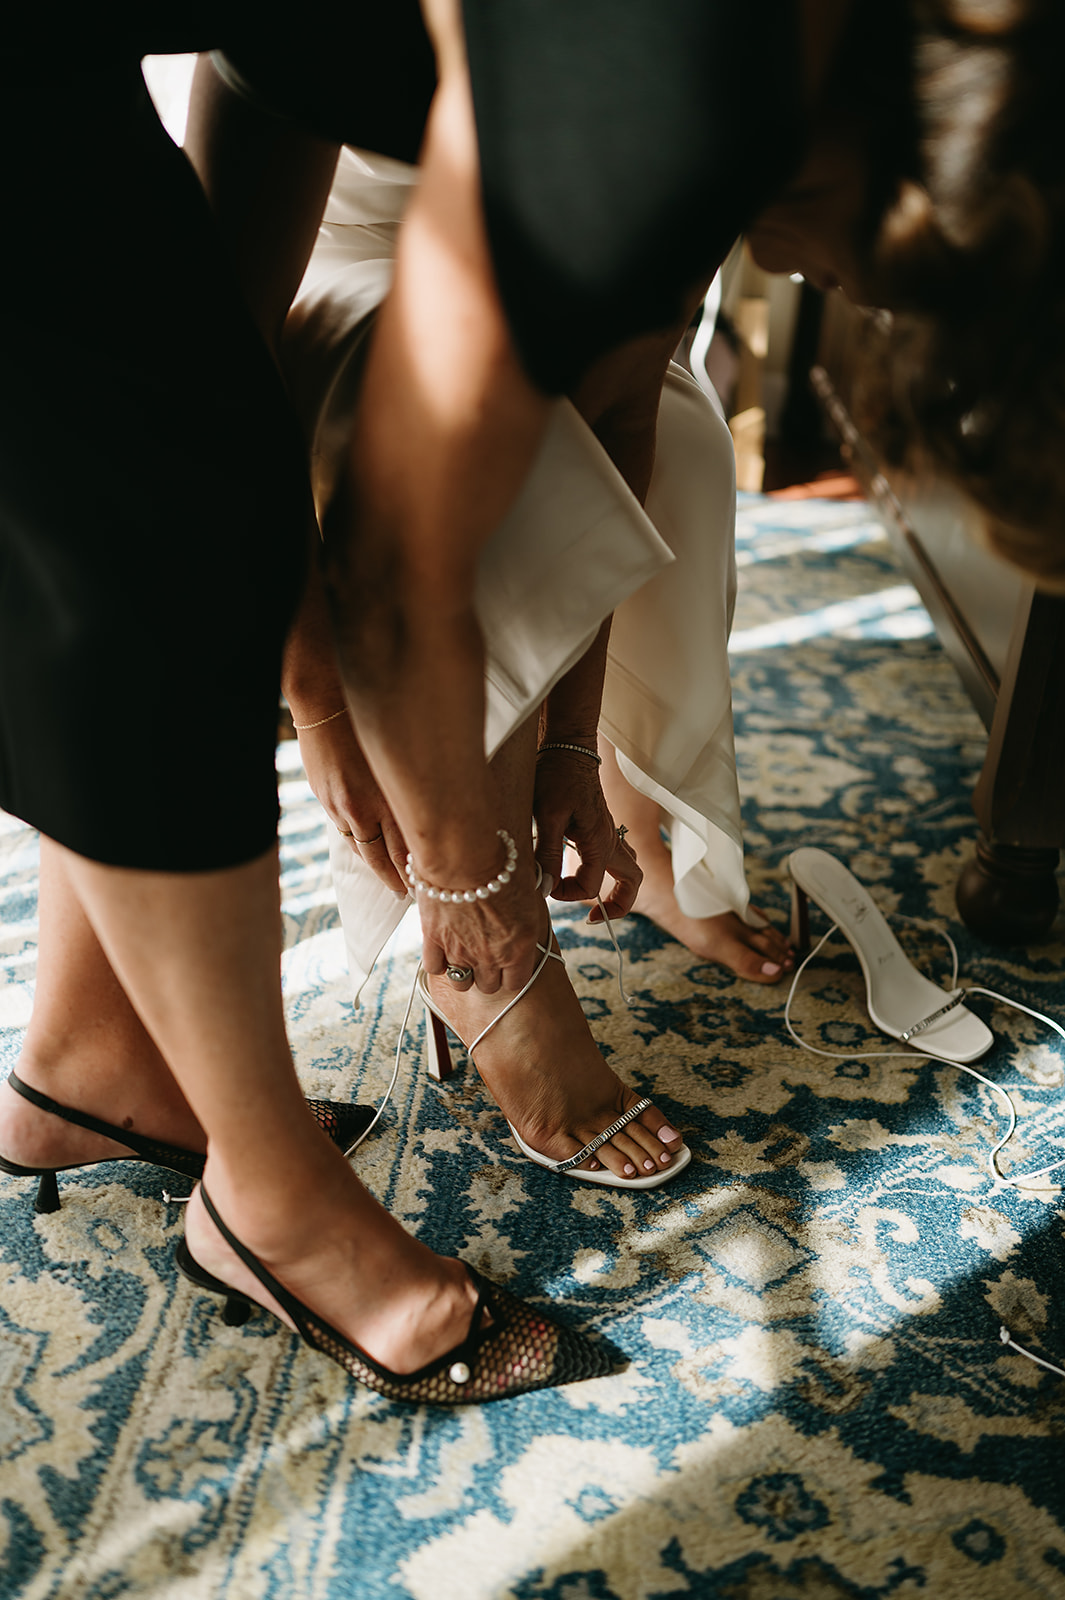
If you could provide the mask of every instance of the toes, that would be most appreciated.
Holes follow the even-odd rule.
[[[682,1143],[682,1137],[652,1105],[603,1147],[600,1153],[605,1159],[609,1169],[617,1175],[629,1178],[648,1176],[671,1165],[675,1153]]]

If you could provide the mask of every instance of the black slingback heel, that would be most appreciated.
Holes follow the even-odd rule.
[[[390,1399],[437,1405],[476,1404],[605,1375],[616,1367],[609,1347],[596,1344],[482,1278],[470,1265],[465,1268],[479,1293],[465,1340],[444,1355],[410,1374],[397,1374],[375,1360],[295,1297],[228,1229],[201,1184],[200,1192],[209,1217],[237,1256],[290,1317],[304,1343],[330,1358],[366,1387]],[[176,1248],[176,1264],[183,1275],[197,1287],[224,1298],[223,1319],[228,1325],[241,1326],[258,1303],[213,1276],[198,1264],[183,1238]]]
[[[159,1166],[195,1180],[201,1177],[206,1159],[204,1154],[149,1138],[64,1105],[26,1084],[12,1070],[7,1080],[13,1090],[36,1107],[68,1122],[107,1137],[126,1147],[129,1153],[51,1168],[23,1166],[0,1156],[0,1171],[15,1177],[35,1177],[39,1179],[34,1206],[36,1213],[52,1213],[60,1208],[57,1176],[59,1172],[78,1170],[112,1161],[132,1160]],[[372,1107],[307,1099],[308,1109],[333,1143],[346,1153],[369,1125],[375,1114]]]

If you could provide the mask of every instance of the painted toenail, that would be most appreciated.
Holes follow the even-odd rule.
[[[664,1124],[658,1131],[658,1137],[661,1142],[671,1142],[680,1138],[679,1133],[668,1124]]]
[[[626,1162],[624,1169],[624,1176],[632,1176],[636,1174],[636,1167],[630,1162]]]
[[[782,969],[780,964],[767,961],[762,964],[761,970],[764,975],[773,976],[778,976]]]
[[[670,1154],[667,1152],[661,1155],[660,1159],[663,1164],[668,1164],[672,1159]]]
[[[650,1159],[646,1159],[643,1164],[646,1171],[656,1171],[655,1163]]]

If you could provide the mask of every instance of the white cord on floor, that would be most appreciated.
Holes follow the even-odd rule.
[[[955,1062],[928,1050],[853,1052],[834,1051],[811,1045],[798,1034],[791,1020],[791,1008],[801,974],[839,926],[833,923],[796,969],[785,1004],[784,1019],[788,1033],[801,1048],[821,1056],[836,1059],[930,1059],[939,1061],[969,1075],[1001,1096],[1006,1103],[1008,1115],[1008,1129],[989,1152],[988,1164],[994,1190],[1007,1186],[1019,1189],[1034,1189],[1037,1185],[1032,1181],[1043,1178],[1065,1164],[1065,1158],[1018,1177],[1003,1174],[998,1166],[997,1156],[1016,1131],[1018,1120],[1015,1104],[1007,1090],[967,1064]],[[1065,1028],[1052,1018],[999,993],[980,986],[957,988],[958,960],[956,947],[948,932],[927,923],[921,923],[945,939],[952,953],[951,998],[974,994],[984,995],[1046,1024],[1065,1039]],[[1000,1339],[1011,1349],[1054,1374],[1065,1377],[1065,1369],[1033,1354],[1015,1341],[1006,1327],[1000,1326]],[[935,1192],[899,1189],[892,1192],[935,1197]],[[1024,1086],[1038,1091],[1049,1086]]]
[[[801,974],[838,927],[833,923],[796,969],[785,1005],[784,1020],[788,1033],[801,1048],[823,1057],[842,1060],[883,1059],[933,1059],[963,1072],[1001,1096],[1006,1106],[1008,1125],[1006,1131],[988,1153],[988,1166],[993,1187],[1038,1188],[1036,1181],[1065,1165],[1064,1157],[1042,1168],[1016,1176],[1003,1173],[999,1167],[997,1157],[1016,1131],[1018,1120],[1014,1101],[1005,1088],[967,1064],[956,1062],[927,1049],[859,1052],[834,1051],[811,1045],[798,1034],[791,1020],[791,1008]],[[951,998],[972,994],[982,994],[1045,1023],[1065,1038],[1065,1029],[1053,1019],[999,993],[979,986],[956,988],[958,964],[956,946],[948,933],[935,928],[947,942],[952,952]],[[1044,1086],[1024,1086],[1037,1091]]]
[[[1007,1328],[1003,1324],[1000,1328],[1000,1339],[1003,1344],[1029,1360],[1051,1372],[1065,1378],[1065,1369],[1036,1355],[1015,1341]]]
[[[402,1052],[410,1016],[418,986],[418,981],[421,969],[420,964],[416,969],[397,1041],[392,1074],[384,1095],[370,1123],[344,1152],[345,1157],[350,1157],[368,1137],[377,1125],[388,1105],[397,1083],[401,1065]]]

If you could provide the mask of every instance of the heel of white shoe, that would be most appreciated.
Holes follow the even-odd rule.
[[[791,884],[791,908],[790,939],[796,955],[800,959],[806,956],[810,949],[809,918],[809,901],[805,892],[793,878]]]
[[[427,1071],[430,1078],[437,1082],[444,1082],[452,1076],[454,1067],[449,1045],[446,1025],[426,1003],[425,1007]]]

